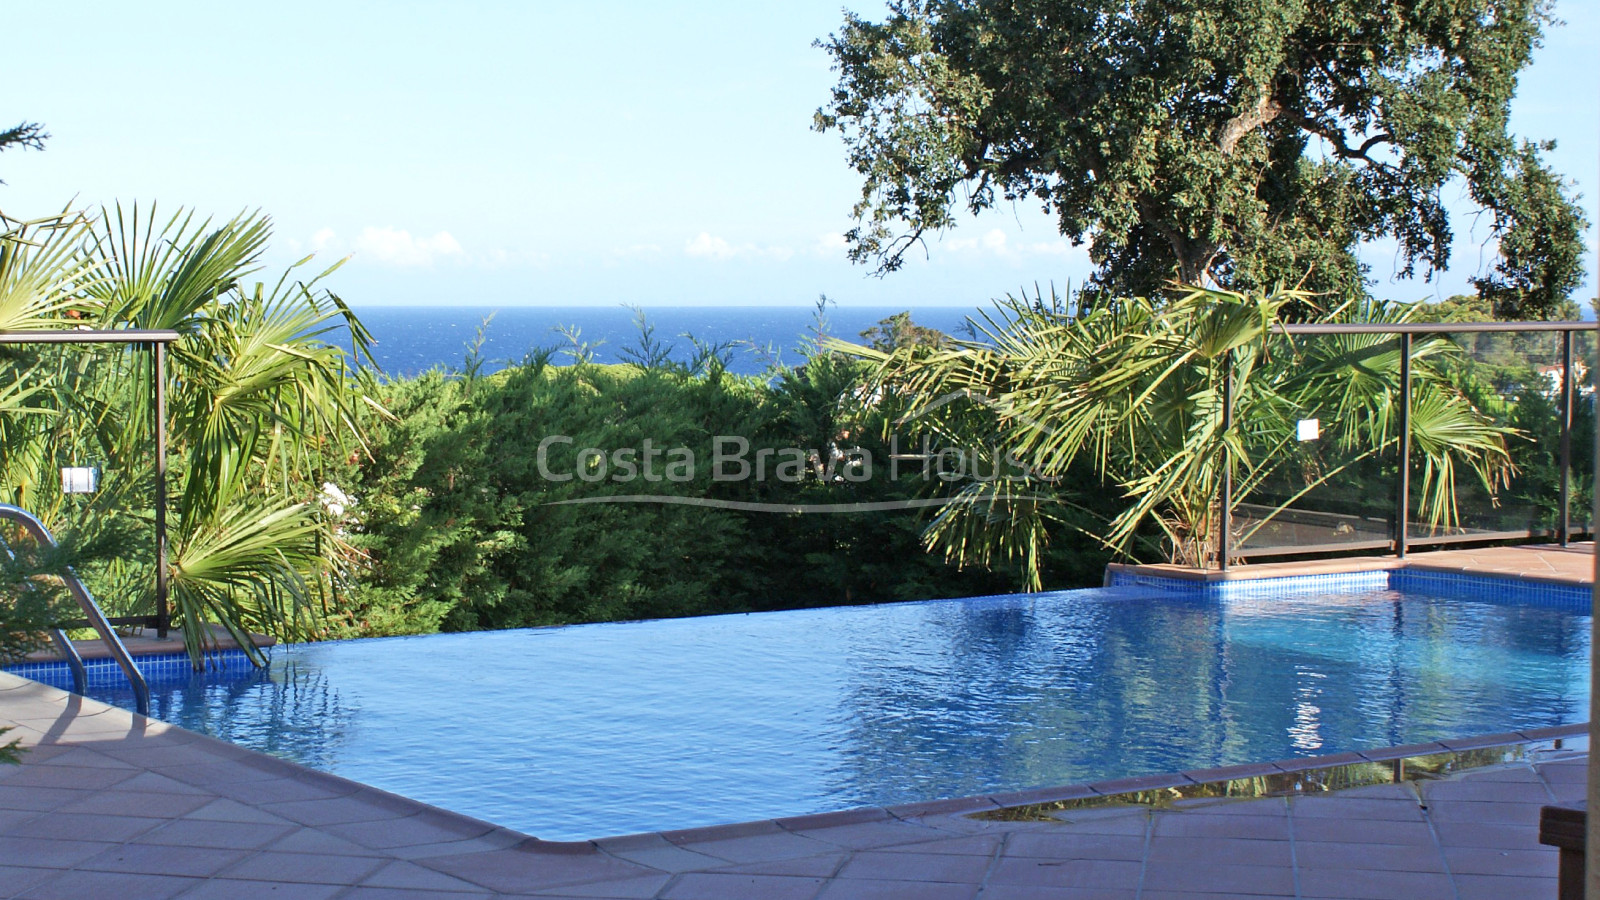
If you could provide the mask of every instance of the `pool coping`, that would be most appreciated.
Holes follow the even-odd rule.
[[[1519,545],[1512,547],[1493,547],[1474,550],[1443,550],[1413,553],[1402,559],[1392,556],[1350,557],[1302,561],[1235,565],[1226,570],[1193,568],[1171,564],[1111,563],[1106,566],[1105,584],[1109,584],[1115,574],[1209,584],[1294,577],[1404,570],[1460,574],[1477,578],[1571,586],[1593,586],[1595,579],[1593,542],[1575,542],[1564,548],[1556,544]]]

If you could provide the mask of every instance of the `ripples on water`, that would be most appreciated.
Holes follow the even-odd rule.
[[[1589,617],[1558,609],[1378,593],[1278,600],[1214,601],[1117,588],[976,599],[304,645],[276,649],[270,670],[227,681],[156,687],[156,716],[270,753],[550,839],[576,839],[1080,782],[1582,721],[1587,707]]]

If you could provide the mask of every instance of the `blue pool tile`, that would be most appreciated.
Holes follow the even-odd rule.
[[[195,674],[189,657],[184,652],[137,656],[135,660],[142,675],[152,685],[186,682]],[[6,672],[67,690],[72,688],[71,670],[65,661],[22,663],[4,667]],[[92,658],[84,661],[90,688],[127,688],[130,684],[113,658]],[[206,671],[225,673],[247,672],[254,668],[249,658],[242,650],[231,649],[206,653],[204,661]]]

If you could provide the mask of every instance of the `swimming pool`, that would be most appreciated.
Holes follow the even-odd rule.
[[[156,717],[418,799],[550,839],[579,839],[1083,782],[1584,721],[1588,699],[1589,621],[1584,589],[1517,597],[1460,584],[1413,584],[1402,594],[1367,581],[1214,592],[1175,591],[1160,585],[560,628],[280,646],[266,671],[156,681],[152,699]],[[131,699],[101,687],[95,695],[131,706]]]

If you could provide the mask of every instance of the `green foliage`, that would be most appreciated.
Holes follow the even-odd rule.
[[[0,152],[11,148],[30,149],[42,149],[45,141],[50,137],[40,124],[24,121],[12,127],[0,130]]]
[[[1051,525],[1094,526],[1082,514],[1083,482],[1072,477],[1082,462],[1123,495],[1122,509],[1097,533],[1108,546],[1127,553],[1150,528],[1159,529],[1169,560],[1190,565],[1206,565],[1218,549],[1216,505],[1223,472],[1231,471],[1238,503],[1289,465],[1299,468],[1300,494],[1338,477],[1350,463],[1375,454],[1395,442],[1399,347],[1387,336],[1349,335],[1299,344],[1272,337],[1286,310],[1309,299],[1296,291],[1259,296],[1194,289],[1163,305],[1134,297],[1069,320],[1035,302],[1010,301],[977,341],[956,341],[949,350],[885,352],[840,346],[879,364],[878,383],[935,413],[928,421],[967,445],[994,442],[995,456],[1017,461],[1015,478],[967,484],[930,524],[925,539],[956,560],[1018,559],[1038,584],[1038,563],[1052,539]],[[1454,351],[1446,340],[1420,340],[1413,350],[1412,441],[1423,466],[1417,493],[1431,522],[1453,522],[1455,485],[1463,466],[1491,487],[1506,475],[1505,429],[1492,423],[1444,379],[1440,362]],[[1298,418],[1318,418],[1333,425],[1325,443],[1341,452],[1344,462],[1331,464],[1293,452]],[[1369,303],[1335,310],[1330,319],[1404,322],[1408,309]],[[1225,423],[1223,372],[1233,372],[1233,424]]]
[[[42,565],[29,552],[13,558],[0,553],[0,592],[6,599],[0,603],[0,665],[8,665],[24,659],[29,653],[43,648],[48,643],[48,631],[69,614],[59,584],[47,577],[49,573],[59,570],[53,562]]]
[[[244,215],[218,225],[184,212],[160,219],[155,211],[116,207],[89,218],[69,214],[32,222],[12,222],[0,263],[0,323],[10,331],[73,327],[171,329],[181,334],[168,353],[170,495],[168,575],[173,612],[191,655],[199,659],[208,622],[222,625],[248,649],[250,630],[290,639],[312,636],[347,549],[316,503],[323,460],[360,443],[355,421],[364,401],[349,376],[346,352],[321,340],[335,322],[350,326],[359,352],[366,333],[337,297],[315,287],[321,276],[300,280],[293,267],[274,283],[247,284],[271,233],[265,216]],[[0,397],[12,400],[0,420],[0,486],[8,500],[36,512],[58,533],[75,525],[86,541],[132,531],[150,535],[154,484],[153,359],[134,344],[106,348],[70,347],[10,354]],[[155,601],[152,539],[86,570],[111,614],[152,613]],[[101,461],[102,489],[86,503],[61,496],[58,466],[70,461]]]
[[[938,330],[916,325],[911,319],[911,315],[909,311],[895,314],[882,320],[859,334],[871,348],[887,352],[902,348],[917,347],[939,348],[948,340],[948,336]]]
[[[1089,246],[1098,271],[1091,286],[1101,297],[1150,296],[1173,280],[1263,292],[1284,283],[1350,300],[1365,293],[1364,272],[1355,255],[1358,242],[1386,237],[1398,241],[1404,274],[1445,269],[1453,237],[1442,194],[1451,178],[1464,179],[1473,200],[1492,215],[1502,259],[1477,286],[1504,315],[1545,316],[1581,279],[1579,234],[1584,223],[1564,181],[1541,162],[1539,145],[1518,142],[1507,130],[1510,99],[1549,18],[1546,0],[1266,2],[1262,0],[1019,0],[895,0],[882,24],[847,13],[843,29],[822,43],[841,73],[830,102],[815,115],[818,130],[839,129],[863,186],[850,239],[852,259],[892,271],[924,236],[955,226],[958,203],[975,213],[1002,201],[1034,201],[1057,215],[1061,233]]]
[[[787,512],[790,508],[906,500],[918,496],[926,484],[913,476],[849,482],[816,474],[846,448],[888,461],[893,407],[860,402],[864,365],[836,354],[811,352],[802,366],[776,373],[772,382],[727,374],[714,348],[701,348],[689,365],[671,362],[646,328],[632,364],[552,366],[552,351],[537,351],[522,363],[488,377],[433,372],[373,389],[392,416],[366,416],[367,452],[350,457],[335,479],[353,498],[345,518],[345,538],[360,554],[335,631],[347,635],[529,626],[991,593],[1015,588],[1016,575],[982,568],[960,571],[920,547],[917,511]],[[746,459],[803,447],[810,454],[803,479],[781,480],[769,461],[763,478],[716,480],[712,462],[719,439],[744,442]],[[1082,561],[1062,555],[1062,575],[1085,584]],[[692,454],[695,465],[672,468],[679,447]],[[745,504],[743,508],[710,507],[705,501]]]

